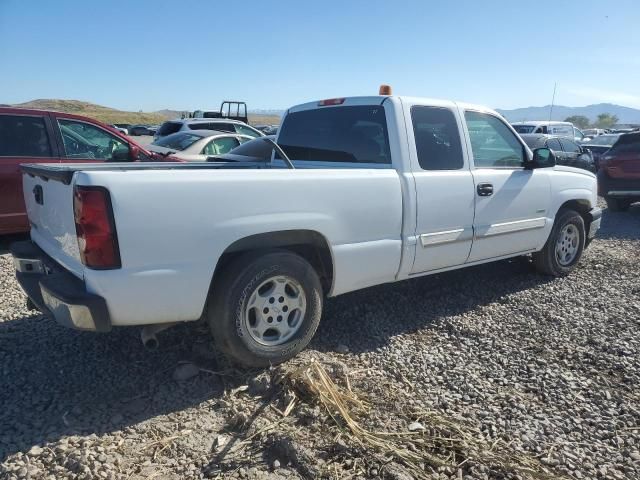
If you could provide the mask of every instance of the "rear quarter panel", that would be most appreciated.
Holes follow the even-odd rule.
[[[79,172],[75,183],[82,185],[102,185],[110,190],[122,262],[122,269],[102,271],[84,270],[88,290],[106,298],[114,325],[158,323],[196,319],[201,316],[215,267],[224,250],[236,240],[259,233],[297,229],[316,231],[326,238],[330,246],[334,264],[333,295],[393,280],[398,271],[401,253],[402,202],[399,176],[394,169],[362,169],[278,170],[164,170]]]

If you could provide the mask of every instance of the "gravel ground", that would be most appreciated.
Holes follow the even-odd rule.
[[[625,213],[604,213],[603,227],[573,275],[559,280],[536,275],[524,258],[365,290],[327,301],[323,321],[310,349],[290,364],[295,366],[312,358],[328,366],[336,378],[348,372],[352,391],[370,403],[369,415],[358,417],[366,429],[391,431],[421,430],[429,417],[459,424],[487,447],[484,452],[459,456],[464,449],[453,449],[447,465],[420,464],[427,478],[528,478],[534,474],[511,467],[514,458],[525,458],[549,478],[640,479],[640,342],[637,335],[640,319],[640,204]],[[392,456],[370,451],[340,431],[325,411],[301,399],[286,418],[279,413],[289,402],[286,391],[272,381],[281,370],[234,372],[212,350],[204,327],[183,326],[161,333],[162,348],[152,354],[141,349],[136,329],[121,329],[105,335],[69,331],[27,309],[7,255],[0,255],[0,478],[254,478],[413,478],[405,463]],[[486,461],[490,452],[501,455],[505,461]]]

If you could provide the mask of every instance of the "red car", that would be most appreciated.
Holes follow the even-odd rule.
[[[20,164],[27,163],[131,161],[156,159],[151,153],[111,127],[86,117],[58,112],[12,108],[0,108],[0,235],[5,234],[27,232],[29,228],[23,197]]]
[[[640,131],[621,135],[614,145],[600,158],[600,168],[598,172],[598,187],[599,195],[604,197],[610,211],[626,211],[633,202],[640,201]]]

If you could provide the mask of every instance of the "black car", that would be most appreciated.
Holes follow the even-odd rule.
[[[579,168],[595,173],[596,169],[593,156],[590,150],[578,144],[570,138],[540,134],[522,134],[521,137],[529,147],[532,150],[545,147],[550,149],[555,155],[557,164]]]
[[[147,125],[143,125],[139,124],[140,125],[131,125],[128,130],[130,136],[149,135],[154,135],[156,130],[154,130],[151,126]]]
[[[600,159],[616,142],[620,137],[621,134],[605,134],[594,137],[590,142],[585,142],[582,147],[592,152],[596,169],[600,169]]]

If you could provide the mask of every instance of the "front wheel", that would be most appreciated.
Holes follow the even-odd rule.
[[[322,310],[322,288],[317,274],[312,266],[303,258],[289,251],[274,250],[258,254],[245,254],[228,265],[214,284],[207,315],[216,346],[224,353],[238,363],[248,367],[262,367],[282,362],[294,356],[307,346],[318,327]]]
[[[585,246],[585,227],[583,217],[577,212],[569,209],[558,212],[550,235],[543,249],[533,254],[534,265],[539,272],[557,277],[566,276],[573,270],[580,259]]]

